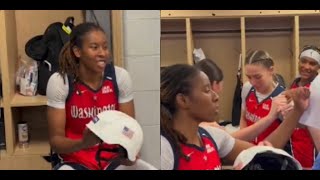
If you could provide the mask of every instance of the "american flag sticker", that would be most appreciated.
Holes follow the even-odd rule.
[[[129,138],[129,139],[133,139],[132,138],[134,134],[134,132],[127,127],[125,126],[123,129],[122,134]]]

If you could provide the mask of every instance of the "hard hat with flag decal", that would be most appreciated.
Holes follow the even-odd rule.
[[[113,110],[108,110],[100,113],[95,117],[85,126],[89,129],[96,135],[104,142],[108,144],[114,144],[119,145],[125,149],[127,153],[127,156],[130,161],[135,161],[136,157],[140,150],[142,146],[143,142],[143,132],[141,127],[137,121],[133,118],[126,114],[119,111]]]
[[[235,170],[302,170],[302,167],[300,163],[290,155],[286,152],[283,150],[268,146],[254,146],[241,152],[236,159],[233,166]]]

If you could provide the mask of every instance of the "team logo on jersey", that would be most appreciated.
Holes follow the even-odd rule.
[[[193,150],[192,152],[186,155],[188,157],[190,157],[194,152]]]
[[[266,110],[270,110],[270,108],[268,104],[264,103],[262,106],[263,109]]]
[[[253,122],[257,122],[260,118],[261,120],[261,117],[256,115],[256,114],[251,113],[247,111],[245,115],[245,118],[250,121]]]
[[[71,107],[71,117],[76,119],[80,118],[81,119],[93,118],[99,114],[100,113],[107,110],[115,110],[116,108],[116,104],[108,104],[108,105],[100,107],[80,107],[73,105]]]
[[[111,86],[103,86],[102,90],[102,94],[107,94],[113,92],[113,90],[109,87]]]
[[[88,90],[81,90],[83,91],[77,90],[76,93],[77,95],[81,95],[85,92]]]
[[[203,157],[204,161],[207,161],[207,156],[206,155]]]
[[[206,147],[207,153],[210,153],[214,151],[214,149],[210,144],[206,144]]]

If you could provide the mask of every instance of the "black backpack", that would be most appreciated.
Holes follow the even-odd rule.
[[[69,41],[69,36],[74,26],[74,17],[68,17],[64,24],[60,22],[55,22],[49,25],[46,29],[43,35],[39,35],[32,38],[26,43],[25,47],[25,51],[28,56],[33,59],[39,62],[38,71],[38,87],[37,92],[41,95],[46,95],[46,89],[48,81],[50,77],[53,73],[58,71],[59,67],[59,54],[61,50],[65,43]]]
[[[241,114],[241,107],[242,99],[241,95],[242,89],[242,82],[239,76],[237,76],[237,83],[235,89],[233,98],[232,115],[232,126],[239,126],[240,122]]]

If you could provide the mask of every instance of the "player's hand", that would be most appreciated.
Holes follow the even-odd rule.
[[[91,147],[101,142],[101,139],[97,136],[91,131],[87,128],[86,127],[83,133],[83,137],[81,143],[83,148],[86,149]]]
[[[308,88],[304,87],[299,87],[297,88],[288,90],[283,93],[287,98],[289,101],[293,101],[294,105],[294,109],[302,111],[306,110],[309,105],[310,91]]]
[[[271,110],[269,112],[268,116],[272,118],[270,119],[276,119],[280,113],[281,111],[281,107],[282,107],[288,104],[288,101],[285,95],[279,94],[281,95],[275,96],[277,97],[272,98]]]
[[[258,143],[258,146],[268,146],[273,147],[273,145],[268,141],[262,141]]]

